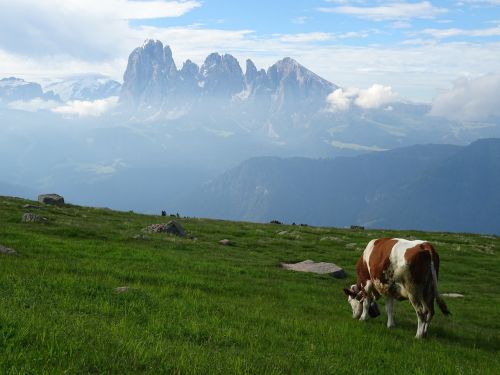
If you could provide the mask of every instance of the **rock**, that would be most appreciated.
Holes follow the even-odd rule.
[[[219,244],[225,246],[229,246],[233,244],[232,241],[231,241],[228,239],[223,239],[219,241]]]
[[[13,249],[5,247],[1,245],[0,246],[0,254],[9,255],[13,255],[18,253]]]
[[[442,293],[441,296],[453,298],[464,298],[464,295],[459,293]]]
[[[186,237],[186,233],[184,229],[180,224],[175,221],[168,221],[170,222],[166,223],[153,224],[143,229],[146,231],[152,233],[167,233],[182,237]]]
[[[63,197],[57,194],[40,194],[38,197],[38,202],[50,205],[62,206],[65,202]]]
[[[123,293],[129,291],[129,287],[127,286],[120,286],[122,287],[118,287],[114,288],[115,292],[119,293]]]
[[[22,222],[28,223],[35,222],[42,222],[47,221],[47,218],[31,213],[24,213],[22,217]]]
[[[305,260],[305,261],[293,264],[281,263],[281,267],[290,270],[302,272],[310,272],[320,274],[328,274],[335,278],[345,278],[346,274],[344,270],[336,265],[332,263],[322,262],[315,262],[311,260]]]

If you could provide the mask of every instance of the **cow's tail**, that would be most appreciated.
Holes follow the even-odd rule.
[[[443,314],[447,316],[451,314],[445,302],[442,298],[442,297],[439,293],[438,289],[438,285],[437,274],[434,262],[434,256],[433,251],[430,252],[431,256],[431,269],[433,282],[435,298],[438,305]]]

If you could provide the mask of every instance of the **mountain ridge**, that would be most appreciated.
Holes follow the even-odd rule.
[[[418,145],[352,157],[338,157],[334,159],[282,158],[270,157],[253,158],[242,163],[199,188],[183,201],[183,205],[192,215],[228,219],[266,222],[273,219],[282,221],[341,227],[355,224],[375,228],[463,231],[500,234],[500,226],[495,218],[500,215],[500,195],[494,187],[500,185],[500,139],[487,139],[474,142],[467,146],[441,145]]]
[[[238,61],[230,54],[221,54],[214,52],[208,55],[202,65],[198,66],[189,59],[184,62],[181,69],[177,69],[169,46],[158,40],[146,40],[143,45],[133,50],[129,57],[120,99],[122,103],[144,110],[153,106],[170,108],[180,103],[175,100],[175,95],[182,95],[184,99],[192,102],[204,97],[245,100],[257,96],[263,95],[274,103],[274,109],[278,110],[285,105],[291,106],[297,103],[297,99],[302,99],[319,90],[322,104],[325,97],[338,86],[320,77],[288,56],[280,60],[266,70],[262,69],[258,70],[251,59],[246,60],[246,69],[244,73]],[[183,82],[192,82],[187,92]],[[297,94],[303,90],[302,96]],[[316,95],[311,101],[318,99]]]

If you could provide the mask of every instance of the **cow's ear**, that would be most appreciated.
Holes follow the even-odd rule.
[[[356,293],[350,289],[346,288],[343,289],[344,293],[348,296],[352,296],[350,297],[354,298],[356,297]]]

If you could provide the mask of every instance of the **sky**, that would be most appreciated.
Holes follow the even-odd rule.
[[[178,68],[188,58],[200,65],[210,52],[229,53],[235,56],[243,67],[246,59],[251,58],[259,68],[266,68],[287,55],[324,78],[344,88],[366,89],[375,84],[390,88],[391,92],[406,100],[427,103],[447,95],[455,98],[472,87],[480,92],[486,84],[490,94],[500,91],[500,84],[492,86],[491,82],[500,82],[500,0],[424,1],[342,0],[308,0],[244,1],[200,0],[170,1],[154,0],[0,0],[0,78],[14,76],[42,83],[84,73],[103,73],[121,82],[130,52],[149,38],[157,39],[170,46]]]

